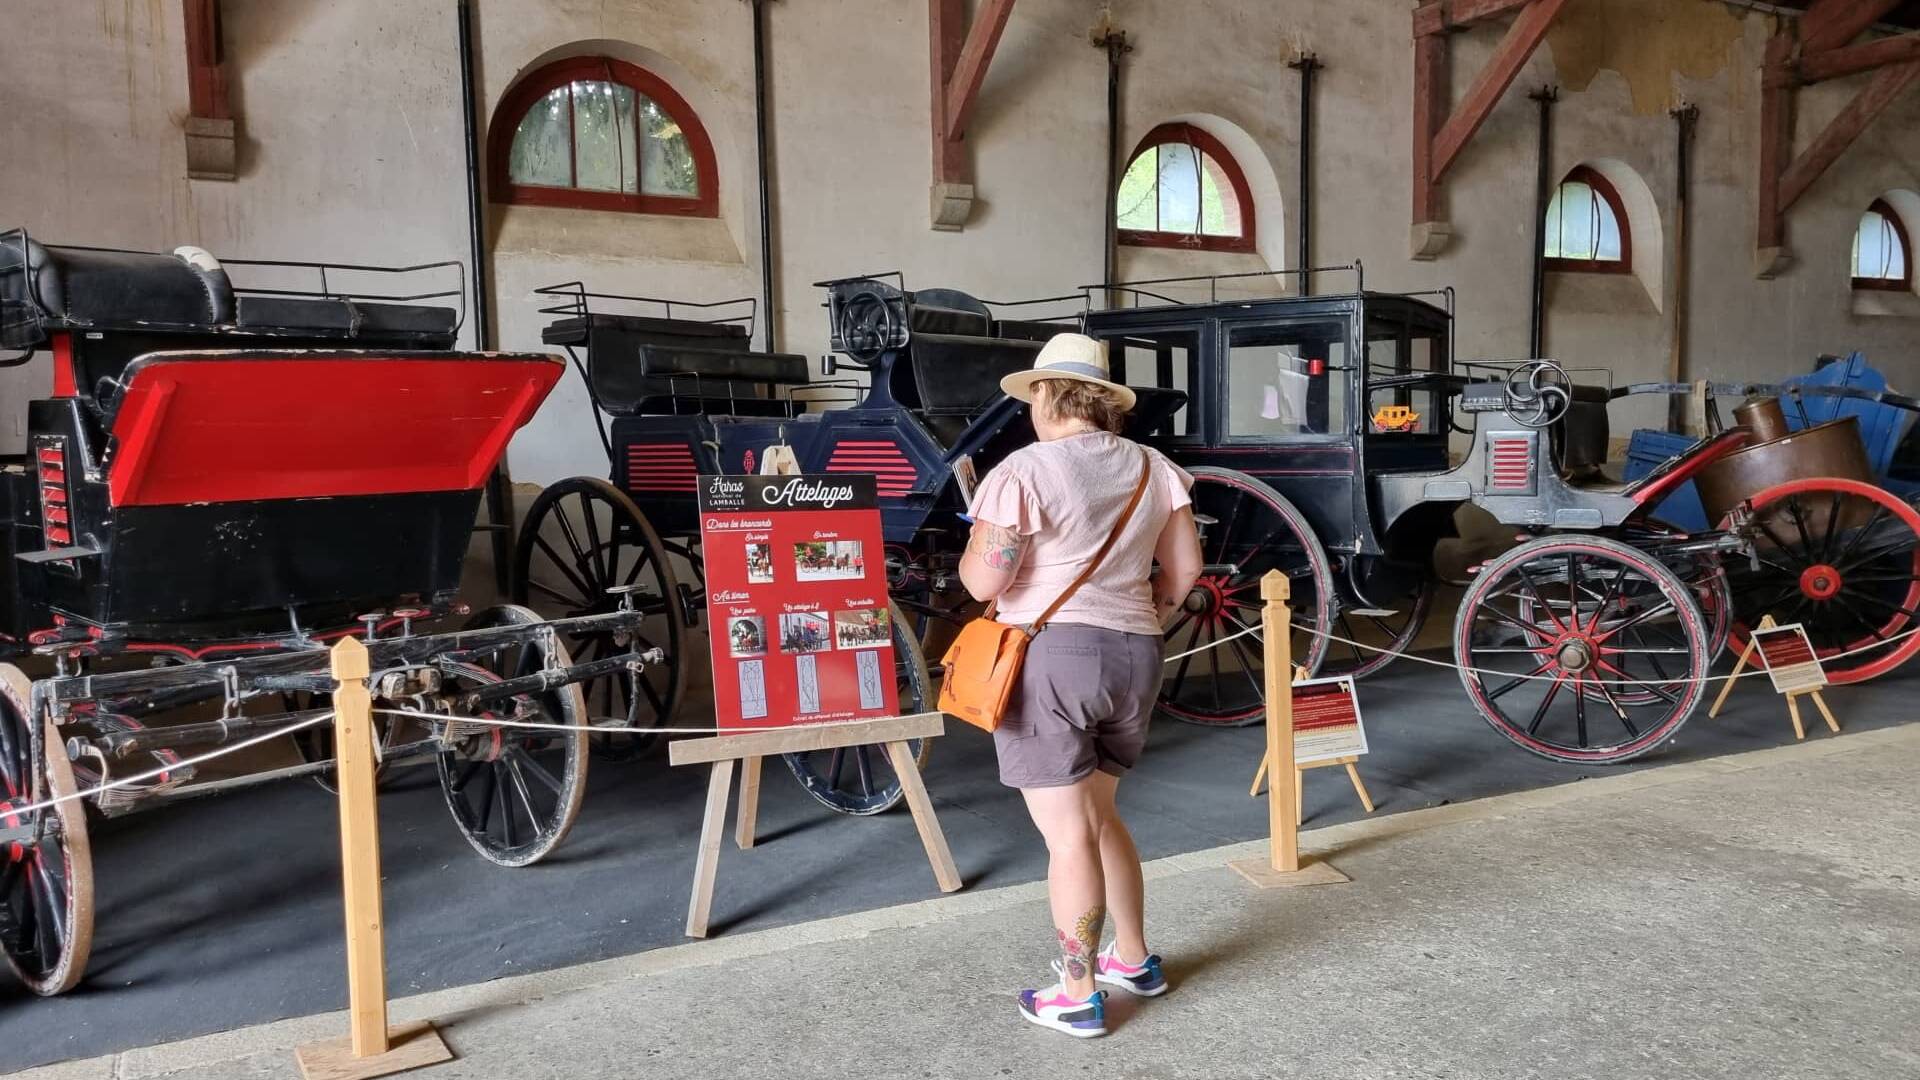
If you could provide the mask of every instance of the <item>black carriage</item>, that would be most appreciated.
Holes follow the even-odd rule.
[[[1470,502],[1519,535],[1519,546],[1475,568],[1458,605],[1451,645],[1469,699],[1498,732],[1534,753],[1568,762],[1619,762],[1668,740],[1692,712],[1720,648],[1772,610],[1807,624],[1835,682],[1872,678],[1920,651],[1911,626],[1920,607],[1920,514],[1880,487],[1803,465],[1787,438],[1759,447],[1747,427],[1720,429],[1709,397],[1710,434],[1631,484],[1606,476],[1609,403],[1635,395],[1773,389],[1577,381],[1552,361],[1452,363],[1450,292],[1405,295],[1374,292],[1181,304],[1147,288],[1218,287],[1219,278],[1110,285],[1129,305],[1086,315],[1087,332],[1108,341],[1116,378],[1189,392],[1187,406],[1161,421],[1148,440],[1191,471],[1207,569],[1167,634],[1170,654],[1201,650],[1175,664],[1163,688],[1162,710],[1195,723],[1251,723],[1263,715],[1261,655],[1250,636],[1259,619],[1259,576],[1277,567],[1292,579],[1295,659],[1314,674],[1368,674],[1408,651],[1435,602],[1435,545],[1455,533],[1455,511]],[[1725,486],[1715,528],[1690,533],[1663,523],[1654,512],[1673,491],[1738,453],[1770,452],[1788,467],[1776,476],[1750,469]]]
[[[577,680],[643,664],[643,650],[624,649],[593,664],[574,664],[559,635],[586,627],[623,642],[640,615],[613,602],[606,613],[556,628],[521,607],[492,608],[455,630],[433,624],[468,611],[456,596],[482,489],[514,431],[534,413],[565,367],[554,355],[454,351],[465,300],[459,264],[398,268],[216,260],[197,248],[162,254],[43,245],[16,231],[0,234],[0,344],[14,367],[49,356],[52,393],[27,405],[27,454],[0,467],[5,547],[0,622],[0,700],[0,948],[23,981],[43,995],[69,989],[83,974],[94,924],[87,810],[108,817],[251,782],[330,770],[329,646],[345,635],[361,636],[369,651],[382,762],[433,758],[450,812],[471,846],[493,862],[517,867],[540,859],[566,836],[584,792],[585,744],[580,732],[477,724],[474,716],[520,724],[585,725]],[[293,730],[303,763],[238,777],[195,767],[209,752]]]
[[[640,585],[637,607],[650,615],[640,640],[665,651],[672,662],[648,669],[638,680],[603,679],[587,692],[595,716],[652,726],[671,715],[698,663],[683,663],[683,638],[704,609],[694,481],[699,474],[756,472],[772,446],[789,448],[801,472],[875,475],[886,543],[898,685],[902,711],[931,708],[935,697],[919,638],[930,616],[949,614],[968,480],[1034,437],[1021,405],[998,393],[1000,375],[1030,366],[1043,341],[1063,328],[1056,322],[998,317],[981,301],[952,290],[907,291],[897,274],[824,282],[836,353],[817,382],[805,357],[752,351],[753,300],[699,304],[592,292],[578,282],[540,290],[556,300],[543,340],[567,349],[590,393],[611,467],[609,478],[576,477],[549,486],[529,508],[516,551],[520,601],[559,615],[604,610],[608,583]],[[866,748],[786,758],[811,796],[841,813],[872,814],[896,804],[901,793],[882,752]],[[609,645],[581,637],[575,649],[590,660]],[[620,748],[644,745],[627,737]]]

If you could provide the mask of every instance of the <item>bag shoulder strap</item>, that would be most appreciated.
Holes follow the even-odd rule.
[[[1102,563],[1118,539],[1141,500],[1151,478],[1153,465],[1151,454],[1143,447],[1141,453],[1143,464],[1140,478],[1108,537],[1080,574],[1067,588],[1033,623],[1031,632],[1037,634],[1060,608],[1066,604],[1082,585],[1086,583]]]

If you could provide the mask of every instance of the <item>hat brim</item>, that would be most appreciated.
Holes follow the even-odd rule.
[[[1032,400],[1032,387],[1035,382],[1050,379],[1068,379],[1087,383],[1104,388],[1116,396],[1123,411],[1132,411],[1137,403],[1137,396],[1133,390],[1125,385],[1073,372],[1055,369],[1036,368],[1019,371],[1004,376],[1000,382],[1000,389],[1010,397],[1031,404]]]

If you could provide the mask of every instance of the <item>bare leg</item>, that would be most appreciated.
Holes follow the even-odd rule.
[[[1096,810],[1099,814],[1099,846],[1107,910],[1113,922],[1115,949],[1121,962],[1136,966],[1144,963],[1148,955],[1144,939],[1144,884],[1140,860],[1129,831],[1119,816],[1114,801],[1119,777],[1097,771],[1087,782],[1092,785]]]
[[[1048,886],[1051,911],[1062,956],[1063,988],[1076,999],[1090,998],[1096,988],[1093,973],[1105,912],[1098,813],[1091,779],[1063,787],[1022,789],[1029,813],[1047,843],[1049,854]]]

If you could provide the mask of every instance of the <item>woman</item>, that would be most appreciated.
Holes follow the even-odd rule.
[[[974,524],[959,575],[976,600],[999,600],[997,619],[1024,626],[1040,616],[1082,573],[1111,534],[1117,539],[1092,574],[1033,639],[1003,724],[994,734],[1002,782],[1019,789],[1049,851],[1048,891],[1060,952],[1057,985],[1020,994],[1021,1014],[1034,1023],[1078,1037],[1105,1035],[1103,983],[1145,997],[1167,989],[1158,957],[1148,951],[1144,938],[1142,873],[1138,853],[1115,807],[1116,784],[1141,754],[1161,679],[1161,627],[1198,578],[1201,557],[1188,489],[1193,479],[1158,452],[1119,436],[1136,395],[1109,379],[1104,344],[1081,334],[1060,334],[1043,346],[1034,369],[1006,376],[1001,389],[1030,405],[1037,442],[1010,455],[980,482],[971,509]],[[1114,533],[1144,471],[1148,481],[1134,510]],[[1114,940],[1101,948],[1103,924],[1112,915]]]

